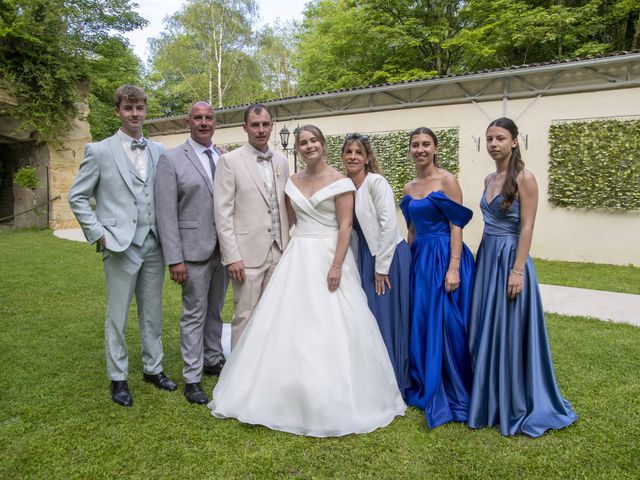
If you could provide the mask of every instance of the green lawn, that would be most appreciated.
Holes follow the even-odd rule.
[[[205,407],[187,404],[181,392],[161,392],[142,381],[138,334],[134,315],[128,331],[130,350],[130,385],[134,398],[134,408],[126,409],[111,402],[104,368],[103,341],[104,294],[100,256],[87,245],[56,239],[50,232],[0,232],[0,360],[0,478],[352,478],[497,478],[639,478],[640,465],[640,328],[591,320],[549,315],[548,326],[558,380],[564,395],[572,402],[581,420],[563,431],[551,432],[538,439],[502,437],[495,428],[474,431],[458,424],[427,430],[422,412],[411,408],[406,416],[371,434],[334,439],[304,438],[228,420],[215,420]],[[179,289],[167,280],[165,294],[165,370],[172,379],[181,380],[178,322],[180,307]],[[203,385],[209,394],[216,380],[206,377]]]
[[[533,259],[540,283],[584,288],[589,289],[610,291],[633,294],[640,294],[640,268],[632,266],[619,266],[603,264],[553,261],[538,259]]]

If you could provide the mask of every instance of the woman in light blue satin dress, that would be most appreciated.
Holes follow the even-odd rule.
[[[546,430],[566,427],[578,419],[570,403],[562,397],[557,385],[550,352],[542,304],[534,266],[529,255],[538,200],[538,190],[534,175],[524,168],[518,143],[518,128],[509,118],[500,118],[490,124],[486,133],[486,143],[488,152],[495,162],[497,170],[486,177],[484,192],[480,203],[485,225],[482,239],[476,258],[476,271],[469,324],[469,341],[473,370],[473,384],[469,410],[468,425],[474,428],[497,425],[503,435],[524,434],[533,437],[541,436]]]

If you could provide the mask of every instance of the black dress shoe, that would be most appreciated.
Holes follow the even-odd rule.
[[[114,402],[120,405],[128,407],[132,406],[133,400],[128,387],[127,381],[111,381],[111,397]]]
[[[186,383],[184,391],[185,396],[190,403],[205,404],[209,401],[207,396],[203,390],[202,390],[200,382],[196,382],[194,383]]]
[[[170,391],[174,391],[177,389],[177,385],[166,376],[163,371],[157,374],[151,374],[143,373],[143,377],[145,382],[151,383],[159,389]]]
[[[203,368],[203,373],[206,375],[211,375],[215,376],[220,374],[226,362],[225,358],[223,356],[218,362],[213,365],[204,365]]]

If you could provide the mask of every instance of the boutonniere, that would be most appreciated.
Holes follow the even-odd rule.
[[[275,165],[274,168],[274,172],[279,179],[280,176],[280,167],[279,165]]]

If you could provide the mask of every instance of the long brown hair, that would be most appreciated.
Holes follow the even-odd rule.
[[[500,205],[503,210],[508,210],[517,195],[518,191],[517,176],[524,170],[525,165],[521,155],[519,143],[512,149],[506,176],[501,192],[503,199]],[[511,133],[513,140],[517,140],[519,133],[518,128],[514,121],[506,117],[502,117],[491,122],[486,130],[494,126],[505,129]]]
[[[432,130],[426,127],[418,127],[411,132],[409,136],[409,145],[411,145],[412,138],[416,135],[422,134],[426,134],[431,138],[435,147],[437,148],[438,142],[436,135]],[[439,167],[437,156],[436,153],[433,157],[432,161],[435,167]]]
[[[365,155],[368,161],[365,165],[365,171],[378,174],[383,174],[377,157],[372,147],[368,136],[357,133],[351,133],[346,136],[341,149],[341,156],[343,156],[346,150],[350,145],[355,143]]]

